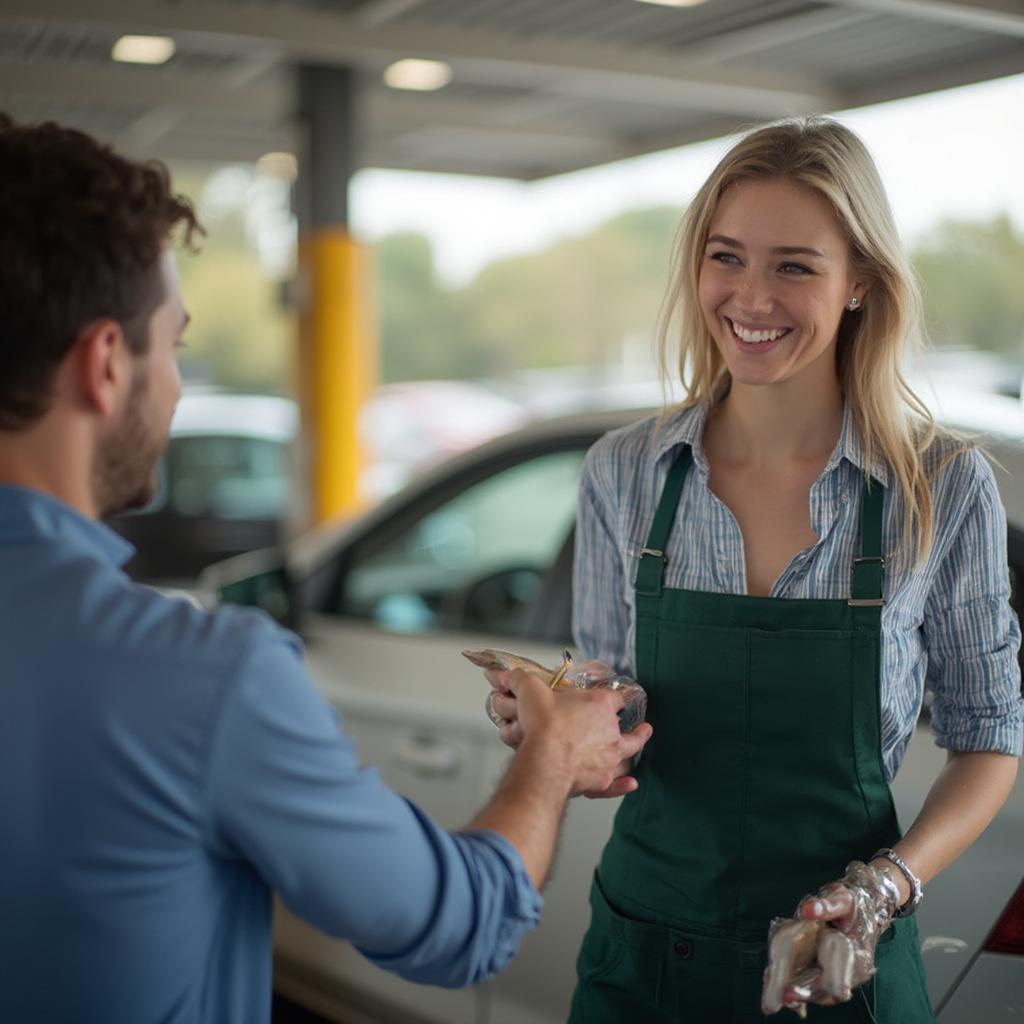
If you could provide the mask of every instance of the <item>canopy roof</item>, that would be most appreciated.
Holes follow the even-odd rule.
[[[533,179],[718,136],[749,123],[784,115],[839,110],[1024,71],[1024,0],[710,0],[695,7],[673,8],[624,0],[130,0],[0,0],[0,105],[23,120],[60,119],[114,142],[129,152],[172,159],[252,160],[266,152],[294,149],[295,63],[350,65],[360,72],[362,147],[360,165],[465,173]],[[447,60],[454,72],[450,84],[434,93],[399,91],[382,84],[383,68],[404,56]],[[172,59],[160,66],[121,65],[110,60],[111,45],[122,33],[169,34],[178,46]]]

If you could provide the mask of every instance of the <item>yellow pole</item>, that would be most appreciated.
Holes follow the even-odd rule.
[[[304,313],[300,318],[300,387],[310,472],[313,522],[317,523],[358,510],[361,505],[359,482],[364,460],[358,429],[358,416],[376,377],[376,345],[371,327],[367,252],[342,228],[316,228],[300,239],[299,253]]]

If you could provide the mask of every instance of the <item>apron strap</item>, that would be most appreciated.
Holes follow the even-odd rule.
[[[883,603],[884,567],[885,560],[882,554],[882,531],[885,488],[876,480],[865,477],[861,502],[861,532],[860,555],[854,559],[851,577],[851,595],[847,603],[852,607],[882,608]],[[636,594],[657,597],[661,596],[666,559],[664,554],[685,480],[692,463],[692,448],[685,444],[669,470],[645,545],[641,550],[635,584]]]
[[[635,584],[636,594],[656,597],[661,595],[664,569],[666,559],[664,554],[673,523],[680,495],[688,472],[692,463],[692,451],[690,445],[684,445],[668,473],[645,546],[641,551]]]
[[[851,594],[848,604],[852,607],[881,607],[883,603],[883,591],[885,559],[882,554],[882,531],[884,496],[884,487],[878,481],[866,477],[863,485],[861,507],[861,555],[853,560],[851,579]]]

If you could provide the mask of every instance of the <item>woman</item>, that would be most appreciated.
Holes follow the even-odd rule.
[[[592,889],[593,918],[579,958],[572,1023],[700,1021],[758,1022],[768,921],[793,912],[800,897],[842,877],[848,861],[868,861],[884,883],[888,913],[909,915],[923,886],[974,842],[1010,793],[1021,743],[1018,625],[1009,607],[1005,520],[991,472],[980,453],[942,434],[901,377],[903,358],[918,336],[918,297],[877,172],[860,139],[835,121],[817,118],[769,125],[746,136],[724,157],[683,217],[665,323],[678,321],[687,399],[680,408],[603,437],[588,456],[581,487],[575,574],[575,630],[581,652],[641,681],[655,733],[636,772],[639,790],[624,799]],[[843,1004],[811,1007],[810,1019],[914,1024],[931,1020],[913,916],[898,916],[874,950],[878,974]],[[933,692],[932,725],[949,758],[915,823],[901,838],[889,789],[913,732],[926,685]],[[852,915],[849,883],[801,905],[802,916],[849,925]],[[817,987],[788,987],[787,1005],[834,1001]],[[494,710],[512,720],[515,703],[497,695]]]

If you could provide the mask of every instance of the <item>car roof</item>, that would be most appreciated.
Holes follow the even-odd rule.
[[[205,435],[242,436],[285,442],[293,440],[297,433],[299,420],[297,405],[289,399],[276,396],[225,393],[214,391],[185,391],[173,416],[171,432],[174,437]]]

